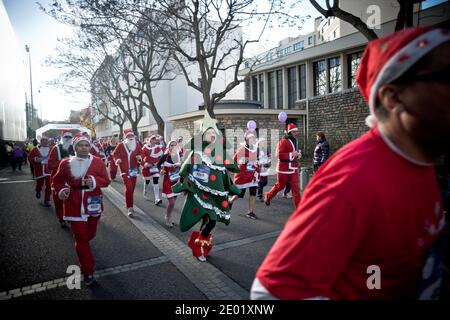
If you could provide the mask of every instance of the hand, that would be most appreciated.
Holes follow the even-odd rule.
[[[162,175],[166,174],[166,171],[162,169],[161,171],[160,171]]]
[[[60,199],[64,201],[65,200],[67,200],[70,194],[70,190],[68,189],[64,190],[61,194]]]
[[[84,184],[87,185],[91,190],[93,186],[93,180],[89,177],[84,179]]]
[[[293,151],[292,154],[293,157],[295,158],[299,156],[299,153],[297,151]]]
[[[144,167],[147,168],[152,166],[148,163],[144,163]]]
[[[121,159],[117,159],[115,163],[117,164],[115,165],[119,165],[122,161]]]

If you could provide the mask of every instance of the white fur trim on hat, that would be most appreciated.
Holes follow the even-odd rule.
[[[433,29],[433,30],[426,32],[415,38],[390,58],[380,71],[376,79],[373,84],[370,92],[369,103],[370,112],[373,117],[369,122],[366,118],[366,124],[372,127],[377,123],[377,120],[374,112],[375,108],[375,103],[377,98],[378,90],[382,85],[391,83],[402,75],[411,68],[414,64],[431,51],[438,46],[443,43],[450,41],[450,34],[443,33],[443,29]],[[423,41],[428,42],[426,46],[418,46],[417,43]],[[401,57],[405,55],[409,57],[407,60],[402,61]]]

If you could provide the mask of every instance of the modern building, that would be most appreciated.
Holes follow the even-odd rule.
[[[2,0],[0,0],[0,42],[4,44],[0,52],[0,140],[15,141],[23,141],[27,138],[26,105],[26,85],[27,83],[24,59],[24,48],[20,46],[4,5]]]

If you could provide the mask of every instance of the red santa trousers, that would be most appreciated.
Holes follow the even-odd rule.
[[[114,180],[116,177],[118,168],[114,161],[111,159],[109,162],[110,176],[111,180]]]
[[[44,200],[46,201],[50,201],[51,191],[51,189],[50,176],[46,176],[38,179],[36,179],[36,189],[35,187],[36,192],[38,192],[42,191],[42,189],[45,181],[45,195]]]
[[[300,202],[301,196],[300,198],[299,181],[299,176],[296,170],[293,174],[289,174],[277,173],[277,181],[270,191],[266,193],[268,202],[277,195],[277,193],[284,189],[287,183],[290,183],[295,209]]]
[[[128,208],[132,208],[134,203],[134,192],[136,184],[137,178],[135,177],[129,178],[124,175],[122,177],[125,188],[125,195],[126,207]]]
[[[59,221],[62,222],[63,220],[63,201],[59,198],[58,193],[53,191],[52,193],[53,195],[53,200],[55,208],[56,215]]]
[[[89,243],[96,235],[97,227],[100,217],[89,217],[87,222],[81,221],[71,221],[71,228],[72,232],[75,242],[75,247],[79,260],[81,271],[83,275],[93,275],[94,273],[95,263]]]

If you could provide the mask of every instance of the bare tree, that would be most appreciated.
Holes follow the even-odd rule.
[[[175,70],[174,64],[170,62],[170,54],[166,51],[162,51],[156,44],[159,36],[150,21],[146,21],[139,17],[130,17],[124,18],[134,5],[133,1],[122,0],[118,1],[103,1],[83,0],[65,1],[66,7],[63,1],[55,1],[50,9],[42,8],[45,12],[62,22],[78,26],[89,38],[88,45],[91,51],[99,51],[103,53],[104,59],[110,59],[105,64],[101,62],[102,67],[108,66],[107,73],[110,78],[110,83],[116,83],[115,92],[110,92],[111,86],[105,87],[109,81],[94,81],[95,85],[100,85],[99,90],[107,92],[109,97],[128,120],[136,134],[139,122],[142,118],[142,107],[149,109],[157,124],[159,134],[164,134],[164,120],[160,116],[153,97],[152,90],[159,81],[173,79]],[[111,63],[118,64],[112,67]]]
[[[316,0],[310,0],[311,4],[326,18],[332,17],[333,16],[338,18],[349,23],[353,26],[360,32],[370,41],[378,38],[378,37],[374,30],[368,27],[366,23],[364,22],[358,17],[346,11],[342,10],[339,6],[339,0],[334,0],[332,5],[330,0],[326,0],[326,8],[324,8],[318,4]],[[413,26],[413,10],[414,4],[422,2],[422,0],[396,0],[399,4],[400,8],[397,18],[397,24],[396,22],[395,32],[404,28]]]

